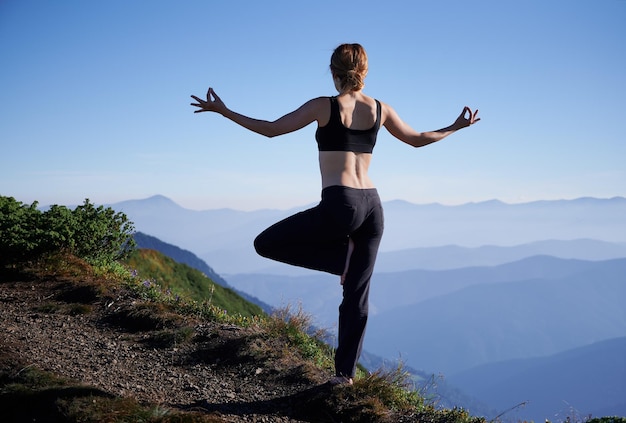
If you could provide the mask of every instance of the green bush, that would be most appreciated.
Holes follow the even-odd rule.
[[[37,209],[37,202],[27,205],[17,201],[13,198],[0,196],[0,265],[13,264],[35,259],[46,253],[65,251],[84,259],[93,264],[108,264],[127,257],[135,245],[132,235],[135,227],[124,214],[102,206],[96,207],[86,199],[84,203],[72,210],[64,206],[54,205],[44,212]]]
[[[73,244],[71,250],[74,254],[91,262],[110,263],[127,257],[135,245],[132,235],[135,227],[122,212],[116,213],[112,208],[96,207],[86,199],[83,205],[76,208],[72,213],[72,223],[75,229],[71,239]]]
[[[0,197],[0,264],[26,260],[39,254],[42,247],[41,240],[43,233],[41,226],[41,213],[37,208],[37,201],[29,206],[17,201],[11,197]]]
[[[626,417],[612,416],[608,416],[606,417],[594,418],[590,419],[587,423],[626,423]]]
[[[62,249],[73,251],[75,244],[74,235],[76,228],[75,220],[73,218],[72,211],[64,206],[52,205],[49,210],[42,214],[41,223],[41,227],[44,231],[44,235],[41,240],[42,248],[46,251],[54,251]]]

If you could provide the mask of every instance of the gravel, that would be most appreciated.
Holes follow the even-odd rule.
[[[127,293],[121,293],[114,299],[97,298],[85,304],[61,300],[63,292],[77,282],[60,279],[37,281],[0,281],[0,353],[17,355],[25,366],[32,366],[104,391],[117,396],[132,397],[143,403],[157,404],[163,407],[206,412],[220,418],[225,422],[301,422],[293,418],[300,397],[308,391],[319,389],[328,375],[298,359],[284,346],[277,345],[257,330],[188,318],[183,324],[194,330],[189,340],[164,346],[154,342],[159,331],[130,331],[113,323],[111,317],[116,311],[135,308],[139,302]]]

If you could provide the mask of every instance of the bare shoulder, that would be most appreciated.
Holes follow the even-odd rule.
[[[310,113],[314,116],[320,126],[322,126],[326,124],[330,118],[330,97],[326,96],[322,96],[310,100],[301,107],[307,108]]]
[[[317,114],[324,111],[329,109],[330,104],[329,97],[318,97],[309,100],[302,105],[299,109],[305,110],[309,113]]]
[[[310,103],[312,107],[324,107],[329,105],[330,103],[330,97],[328,96],[321,96],[312,99],[307,102],[309,105]]]
[[[390,105],[386,103],[381,100],[377,99],[377,100],[381,105],[381,119],[383,126],[388,119],[392,119],[392,120],[397,118],[397,115],[394,109]]]

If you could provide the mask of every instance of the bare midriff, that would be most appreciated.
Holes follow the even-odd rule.
[[[358,153],[346,151],[319,151],[319,162],[322,181],[322,188],[339,185],[359,189],[375,188],[368,175],[368,169],[371,161],[372,153]]]

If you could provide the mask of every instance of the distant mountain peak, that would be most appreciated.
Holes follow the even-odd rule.
[[[498,199],[489,199],[491,200],[487,200],[475,202],[471,202],[464,204],[467,206],[504,206],[508,205],[508,204]]]
[[[157,208],[162,210],[167,209],[173,210],[178,209],[182,209],[184,208],[169,198],[163,195],[158,194],[144,199],[133,199],[120,202],[115,204],[114,206],[124,208],[129,206],[132,207],[136,207],[138,206],[144,209],[148,209]]]
[[[172,204],[179,205],[169,198],[163,195],[159,194],[158,194],[139,201],[144,201],[154,203],[163,203]]]

